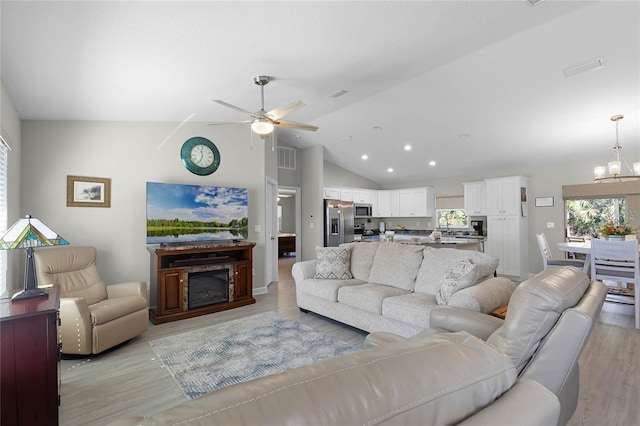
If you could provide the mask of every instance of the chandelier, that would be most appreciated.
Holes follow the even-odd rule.
[[[619,143],[618,122],[625,117],[620,114],[611,117],[611,121],[614,121],[616,126],[616,143],[613,148],[614,152],[610,159],[606,168],[603,166],[598,166],[594,168],[595,182],[602,182],[611,181],[618,182],[632,180],[640,180],[640,162],[633,163],[633,169],[628,163],[621,152],[622,147]],[[623,170],[622,167],[624,163],[630,174],[626,176],[622,174]],[[606,177],[604,173],[608,170],[610,176]]]

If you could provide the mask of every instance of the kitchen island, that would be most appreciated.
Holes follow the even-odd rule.
[[[470,239],[469,236],[455,237],[442,237],[438,242],[429,236],[421,235],[399,234],[394,234],[392,241],[387,240],[384,235],[379,235],[363,236],[362,242],[386,242],[429,246],[436,248],[451,248],[484,252],[484,243],[487,238],[480,236],[472,236]]]

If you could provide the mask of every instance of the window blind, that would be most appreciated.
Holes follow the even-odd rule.
[[[8,158],[7,147],[3,144],[0,143],[0,235],[4,234],[8,226],[7,185],[7,168]],[[7,292],[7,250],[0,250],[0,297],[6,296]]]

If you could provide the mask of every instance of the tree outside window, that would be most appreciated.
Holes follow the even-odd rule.
[[[605,198],[601,199],[588,199],[566,200],[567,229],[569,237],[584,237],[597,238],[599,228],[608,221],[616,223],[626,221],[625,213],[626,201],[624,198]]]

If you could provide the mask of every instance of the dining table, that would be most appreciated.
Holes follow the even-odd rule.
[[[587,240],[583,242],[561,242],[556,244],[559,250],[572,253],[577,253],[585,255],[585,262],[583,267],[583,271],[588,274],[590,273],[591,263],[591,240]],[[639,257],[640,255],[640,244],[639,246]]]

